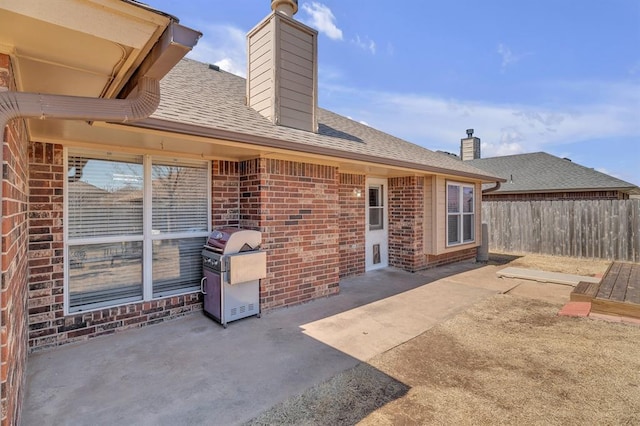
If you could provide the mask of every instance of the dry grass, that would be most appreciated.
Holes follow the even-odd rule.
[[[559,305],[507,295],[497,295],[462,314],[371,360],[307,391],[303,394],[273,408],[254,420],[253,424],[354,424],[360,421],[367,425],[426,424],[640,424],[640,358],[636,349],[640,346],[640,327],[583,319],[557,317]]]
[[[534,254],[528,254],[516,255],[501,253],[491,253],[490,258],[490,262],[496,264],[504,264],[508,262],[509,266],[531,269],[543,270],[549,272],[555,272],[587,276],[594,276],[604,274],[611,262],[606,260],[565,257]]]
[[[364,424],[600,424],[640,424],[640,359],[636,350],[640,344],[640,328],[585,319],[557,317],[558,305],[501,294],[487,301],[401,346],[374,359],[371,364],[412,388],[407,395],[370,414]]]
[[[336,425],[355,424],[362,418],[363,414],[372,412],[390,402],[405,395],[409,390],[408,386],[400,382],[367,364],[363,363],[353,368],[335,376],[330,380],[317,386],[302,394],[275,406],[246,425]]]
[[[347,424],[382,425],[447,424],[466,425],[503,424],[560,425],[601,424],[632,425],[640,424],[640,326],[557,316],[560,304],[510,295],[497,295],[446,322],[399,346],[308,390],[304,394],[273,407],[251,423],[260,425],[275,424],[308,425]],[[602,275],[610,265],[609,261],[557,257],[531,254],[519,255],[492,253],[489,263],[587,276]]]

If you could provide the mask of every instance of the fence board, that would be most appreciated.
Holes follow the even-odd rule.
[[[482,206],[483,222],[489,223],[489,250],[517,253],[533,253],[614,260],[640,262],[640,199],[628,200],[581,200],[559,201],[483,201]]]

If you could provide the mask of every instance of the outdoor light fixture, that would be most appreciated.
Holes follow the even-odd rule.
[[[362,195],[362,193],[361,189],[357,188],[354,188],[353,192],[354,196],[359,197],[363,196]]]

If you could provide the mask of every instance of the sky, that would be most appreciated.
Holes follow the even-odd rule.
[[[296,19],[318,30],[319,82],[319,106],[430,149],[459,153],[460,139],[466,137],[466,129],[472,128],[481,140],[482,158],[523,153],[545,151],[640,186],[640,0],[428,0],[384,1],[374,0],[300,0]],[[246,76],[246,33],[270,13],[270,0],[187,0],[145,0],[148,5],[178,17],[181,23],[205,34],[188,57],[216,65],[235,74]]]

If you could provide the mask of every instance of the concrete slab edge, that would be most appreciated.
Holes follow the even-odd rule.
[[[510,278],[530,280],[540,282],[567,285],[575,287],[581,281],[586,282],[599,283],[601,279],[594,277],[590,277],[577,275],[549,272],[537,270],[532,270],[521,268],[509,267],[496,272],[496,275],[501,278]]]

